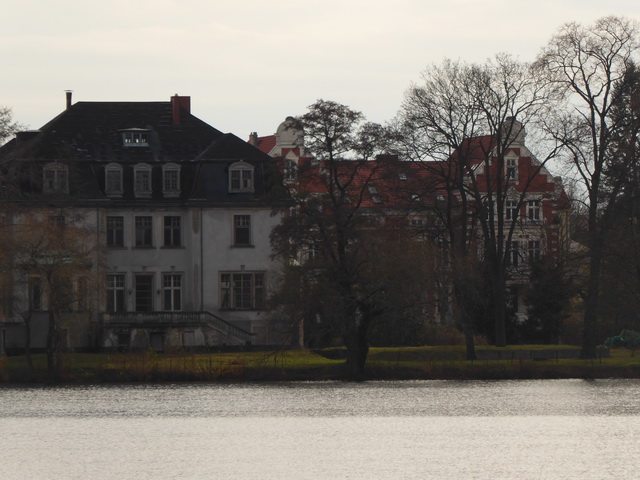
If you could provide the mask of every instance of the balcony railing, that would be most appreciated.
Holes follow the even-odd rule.
[[[251,339],[254,334],[234,325],[218,316],[210,312],[205,311],[197,312],[181,312],[160,311],[156,312],[121,312],[103,313],[103,320],[106,325],[124,324],[131,325],[149,325],[172,326],[176,327],[181,326],[194,325],[203,326],[207,325],[221,333],[234,337],[246,343],[250,343]]]

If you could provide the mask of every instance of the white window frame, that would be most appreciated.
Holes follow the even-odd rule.
[[[519,174],[518,169],[518,155],[510,154],[505,157],[505,177],[508,182],[514,183],[518,183]]]
[[[538,199],[527,200],[527,219],[532,222],[540,222],[542,219],[542,201]]]
[[[513,221],[518,219],[519,215],[519,209],[520,205],[518,200],[507,199],[505,202],[505,221]]]
[[[182,293],[183,281],[183,275],[179,273],[170,272],[172,273],[164,273],[162,276],[162,294],[163,311],[182,311],[183,307],[183,297]]]
[[[229,193],[254,193],[254,167],[243,161],[232,164],[229,168]]]
[[[165,215],[163,219],[163,247],[168,248],[176,248],[182,246],[182,217],[179,215]]]
[[[507,242],[507,265],[511,267],[518,267],[520,263],[520,242],[516,240],[511,240],[513,241]]]
[[[538,263],[540,259],[542,254],[542,242],[539,240],[527,240],[527,255],[528,263],[533,264]]]
[[[153,217],[146,215],[134,216],[134,246],[137,248],[153,248],[154,244]],[[149,242],[146,241],[148,238]]]
[[[108,215],[106,218],[106,233],[107,237],[106,244],[107,247],[112,248],[124,247],[124,217],[115,215],[114,216]]]
[[[372,185],[368,185],[367,188],[373,202],[373,203],[377,204],[381,204],[382,200],[376,186]]]
[[[126,278],[124,274],[108,274],[106,280],[106,293],[107,297],[105,305],[106,312],[112,313],[125,312],[126,310],[126,296],[125,292],[126,282]]]
[[[111,163],[105,166],[105,194],[112,196],[122,196],[123,192],[123,175],[122,166],[116,163]],[[117,174],[116,182],[112,180],[116,177],[111,177],[115,174]]]
[[[298,170],[297,161],[290,159],[285,159],[284,170],[284,181],[295,181],[297,178]]]
[[[260,310],[264,309],[264,304],[266,291],[265,286],[265,273],[258,271],[254,272],[250,271],[226,271],[220,273],[220,310]]]
[[[173,163],[169,163],[162,166],[163,174],[163,195],[166,197],[177,197],[181,192],[181,167],[178,165]],[[173,178],[173,174],[175,174],[175,178]]]
[[[128,129],[122,131],[122,142],[123,146],[128,147],[145,147],[149,145],[149,137],[150,131],[146,129]]]
[[[232,242],[233,246],[237,246],[241,247],[245,246],[252,246],[252,230],[251,226],[252,222],[251,215],[245,214],[239,214],[237,215],[233,215],[232,222],[233,220],[232,231],[233,235]],[[245,234],[239,235],[239,233],[245,230],[247,231],[246,236],[248,241],[239,241],[239,237],[243,237]]]
[[[138,197],[150,197],[152,193],[152,168],[150,165],[142,163],[144,164],[138,164],[134,166],[134,185],[135,195]],[[144,180],[146,176],[146,181]]]

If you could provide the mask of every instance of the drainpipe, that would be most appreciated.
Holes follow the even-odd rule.
[[[201,276],[200,283],[200,312],[204,311],[204,272],[203,249],[203,232],[204,228],[203,221],[203,210],[201,206],[199,214],[200,214],[200,278]]]

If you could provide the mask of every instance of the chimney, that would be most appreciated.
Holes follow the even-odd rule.
[[[173,124],[176,125],[181,125],[181,111],[185,111],[186,113],[190,113],[190,96],[180,96],[177,94],[171,97],[172,114]]]
[[[258,137],[257,132],[251,132],[249,138],[248,143],[253,146],[256,147],[258,146]]]
[[[524,145],[526,134],[524,126],[513,116],[505,117],[504,125],[503,126],[505,134],[509,135],[508,141],[510,147],[516,147]]]
[[[72,104],[72,90],[65,90],[66,96],[66,109],[67,109],[71,108]]]

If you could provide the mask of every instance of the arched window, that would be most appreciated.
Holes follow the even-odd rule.
[[[229,192],[233,193],[244,192],[254,192],[254,166],[242,161],[232,164],[229,168]]]
[[[43,192],[48,193],[68,193],[68,170],[67,166],[56,162],[50,163],[44,166],[43,171]]]
[[[123,185],[122,166],[115,163],[111,163],[105,166],[105,193],[110,196],[121,196],[123,193]]]

